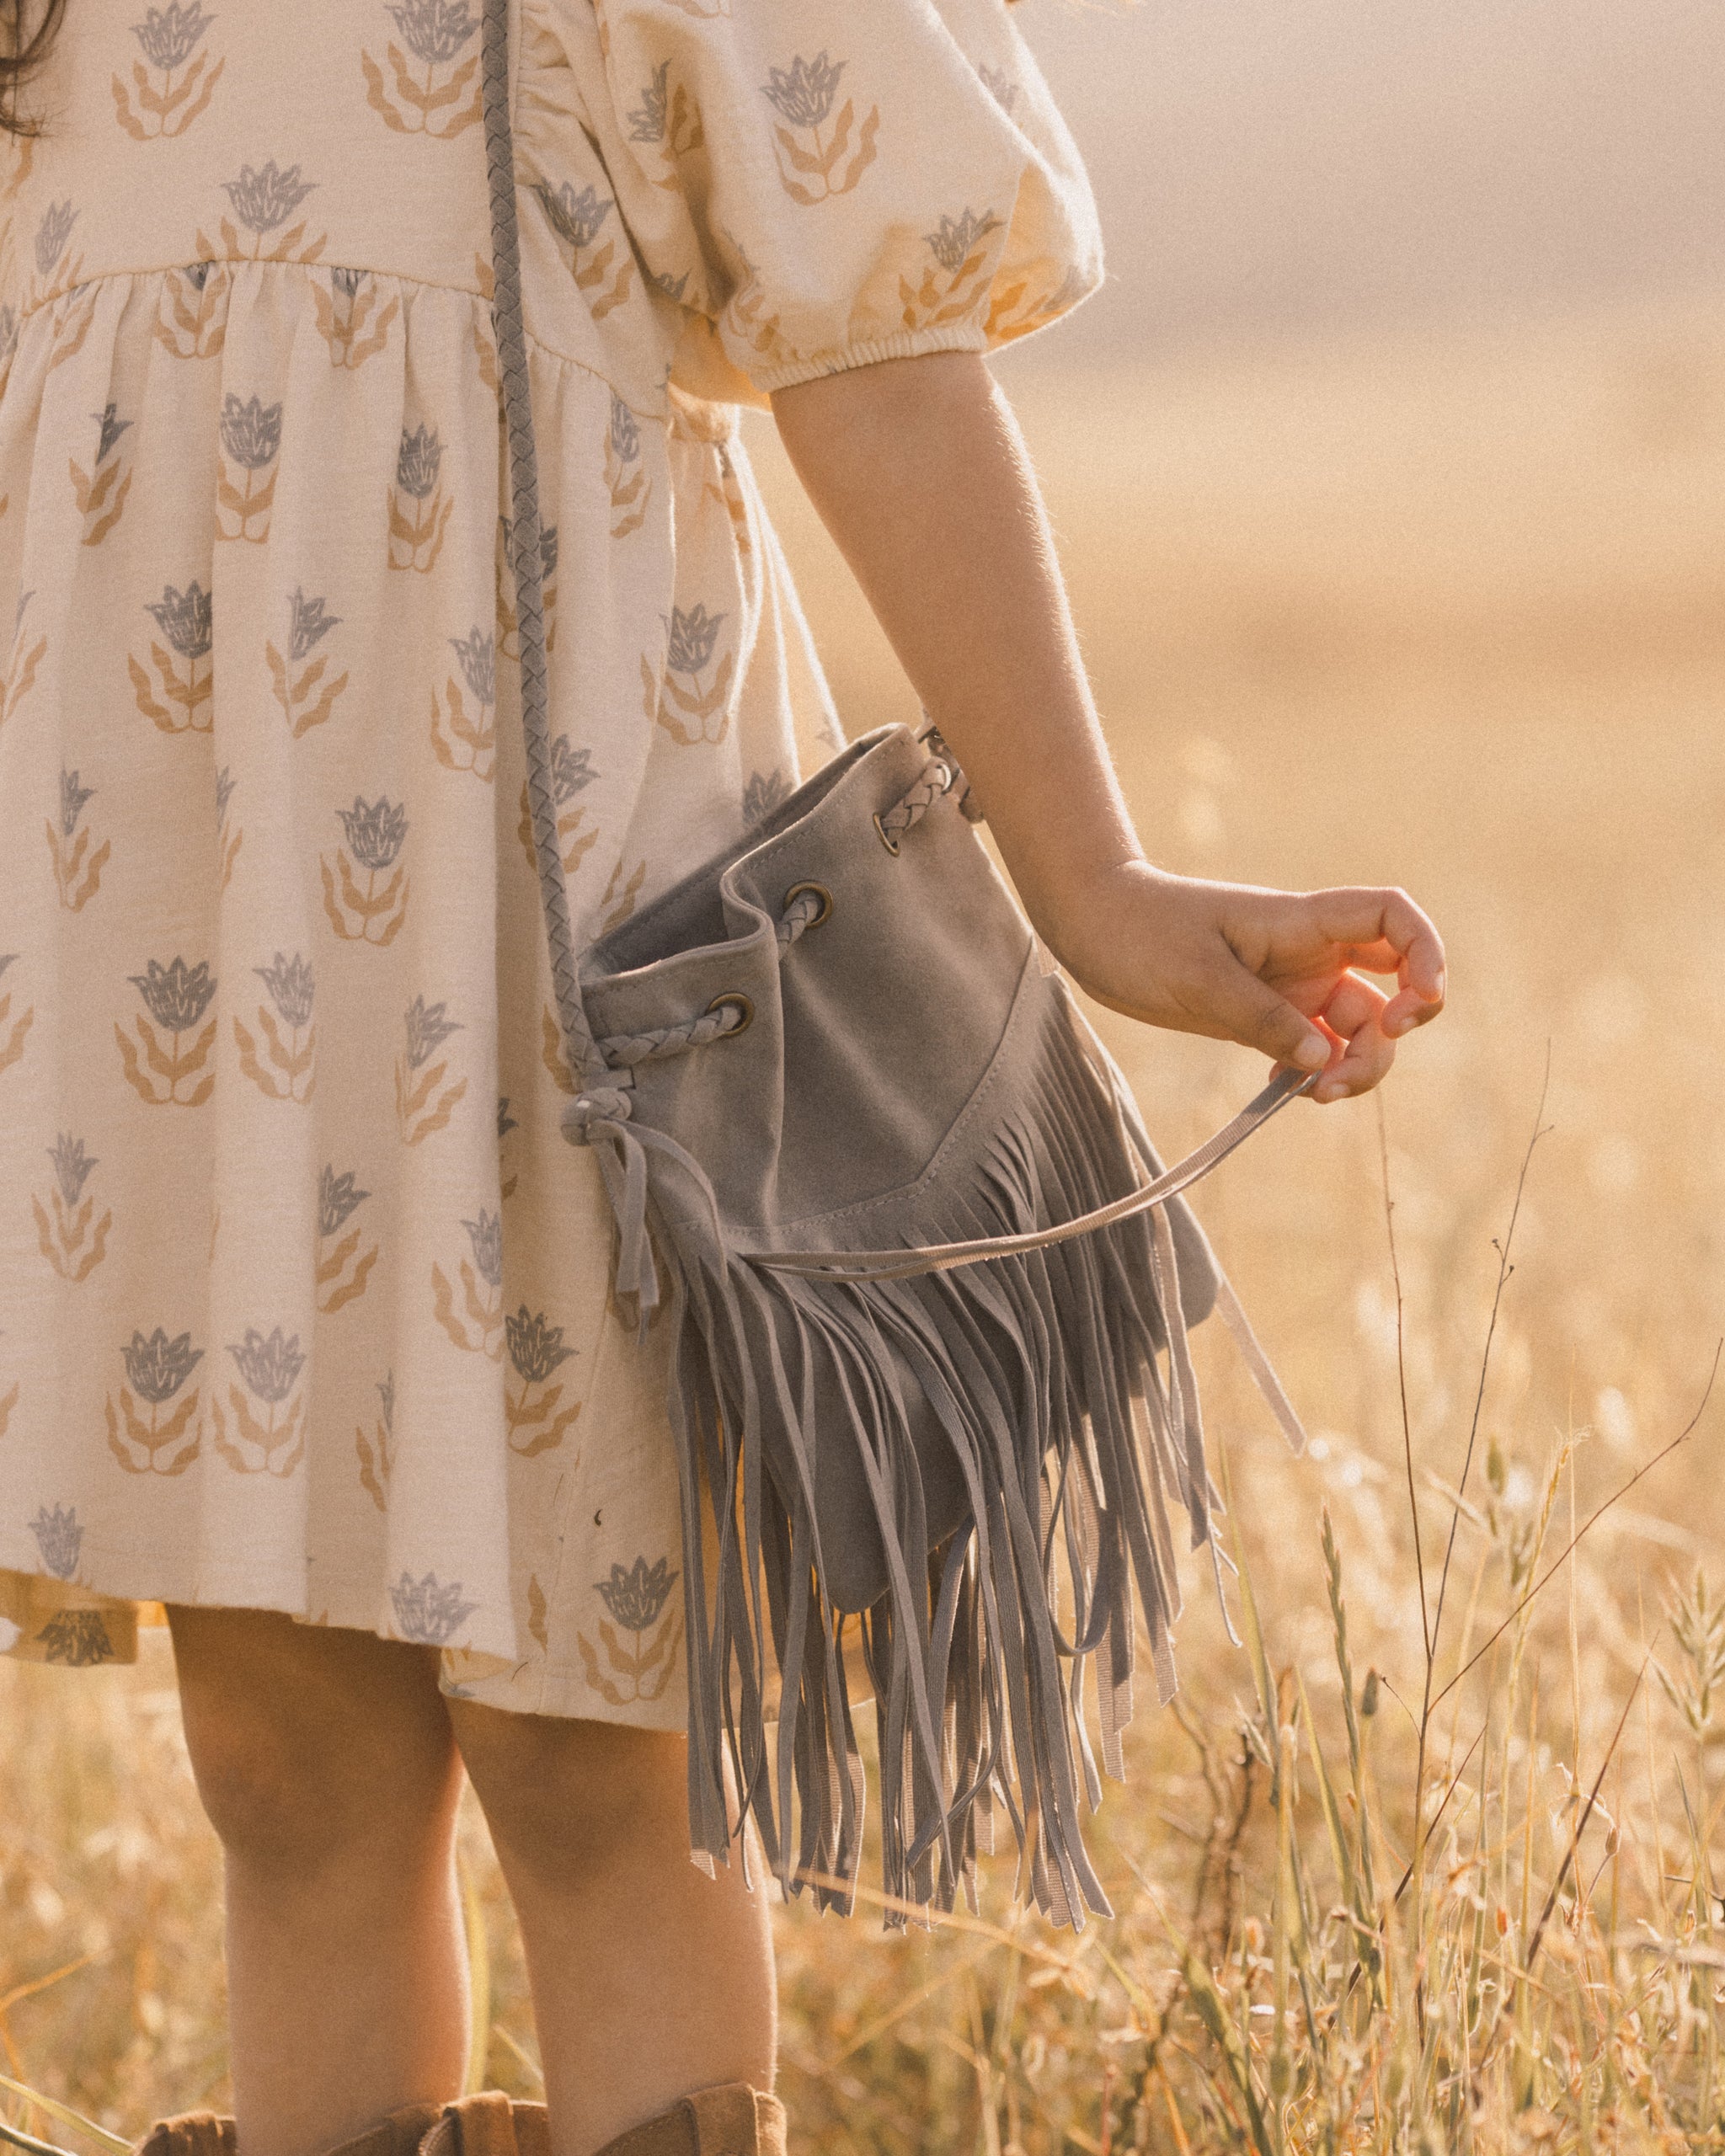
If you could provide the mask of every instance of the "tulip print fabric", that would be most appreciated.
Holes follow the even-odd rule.
[[[610,1225],[591,1159],[559,1135],[565,1097],[526,808],[489,286],[478,13],[471,0],[73,1],[28,104],[45,131],[7,147],[0,249],[0,1649],[73,1666],[123,1658],[162,1602],[268,1608],[438,1648],[447,1688],[507,1707],[680,1728],[684,1715],[676,1475],[661,1403],[663,1338],[638,1343],[610,1306]],[[902,354],[990,348],[1051,321],[1097,281],[1098,250],[1082,171],[1000,1],[521,0],[512,32],[526,316],[541,455],[558,827],[579,926],[597,935],[773,808],[838,734],[737,434],[734,407],[822,372]]]

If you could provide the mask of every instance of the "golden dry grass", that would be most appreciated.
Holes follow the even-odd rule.
[[[1143,1711],[1094,1840],[1119,1915],[1072,1941],[1013,1914],[1006,1865],[985,1880],[982,1919],[900,1938],[784,1911],[784,2089],[804,2148],[833,2156],[931,2152],[1685,2149],[1721,2144],[1717,1910],[1709,1856],[1725,1791],[1725,1620],[1695,1582],[1716,1561],[1723,1404],[1616,1507],[1430,1719],[1417,1807],[1423,1643],[1471,1429],[1478,1439],[1455,1545],[1434,1689],[1485,1642],[1594,1510],[1694,1413],[1725,1321],[1717,897],[1725,835],[1725,338],[1703,311],[1077,381],[1028,376],[1022,403],[1049,484],[1112,736],[1153,850],[1172,867],[1288,883],[1393,876],[1430,904],[1450,938],[1451,1012],[1408,1049],[1379,1122],[1373,1107],[1295,1111],[1207,1185],[1199,1208],[1315,1433],[1311,1457],[1289,1460],[1219,1342],[1204,1341],[1211,1417],[1262,1629],[1262,1653],[1230,1646],[1201,1568],[1189,1574],[1180,1712]],[[136,1670],[74,1674],[0,1664],[0,2031],[8,2071],[120,2131],[223,2092],[217,1864],[191,1793],[160,1636]],[[905,712],[885,656],[763,444],[760,455],[852,727]],[[1194,1142],[1246,1097],[1256,1074],[1227,1050],[1108,1027],[1167,1148]],[[492,1947],[491,2079],[530,2094],[533,2039],[508,1911],[476,1821],[467,1847]],[[1550,1056],[1550,1086],[1482,1395],[1481,1366],[1500,1260]],[[1347,1620],[1355,1764],[1320,1521],[1327,1509]],[[1402,1326],[1385,1221],[1386,1162],[1400,1262]],[[1425,1620],[1410,1518],[1409,1461],[1425,1572]],[[19,2104],[19,2123],[93,2146]]]

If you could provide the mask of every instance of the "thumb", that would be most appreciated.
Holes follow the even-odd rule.
[[[1329,1038],[1292,1004],[1237,963],[1218,980],[1213,1009],[1216,1020],[1233,1039],[1271,1058],[1310,1073],[1322,1070],[1332,1059],[1332,1049]]]

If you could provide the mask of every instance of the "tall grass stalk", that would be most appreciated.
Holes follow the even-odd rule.
[[[1328,1502],[1317,1519],[1319,1648],[1284,1646],[1301,1614],[1281,1594],[1268,1622],[1249,1507],[1236,1501],[1235,1441],[1217,1447],[1238,1614],[1238,1649],[1208,1659],[1170,1716],[1135,1727],[1135,1772],[1151,1806],[1116,1800],[1101,1818],[1097,1852],[1119,1914],[1074,1940],[1006,1905],[999,1870],[985,1877],[983,1903],[888,1943],[788,1914],[784,2082],[806,2146],[825,2156],[1538,2156],[1722,2148],[1719,2015],[1725,1967],[1711,1847],[1725,1796],[1717,1756],[1725,1710],[1725,1610],[1702,1572],[1668,1593],[1663,1624],[1624,1624],[1626,1673],[1596,1753],[1585,1660],[1617,1592],[1588,1554],[1626,1497],[1700,1427],[1719,1364],[1681,1428],[1589,1508],[1580,1501],[1584,1434],[1570,1420],[1535,1466],[1487,1423],[1490,1373],[1541,1117],[1524,1155],[1498,1262],[1457,1477],[1419,1485],[1413,1433],[1426,1422],[1385,1142],[1379,1150],[1395,1297],[1405,1590],[1416,1665],[1411,1684],[1392,1684],[1397,1638],[1368,1609],[1373,1659],[1360,1671],[1359,1566]],[[0,2034],[15,2072],[0,2082],[13,2140],[117,2156],[151,2112],[222,2098],[219,2029],[213,2020],[173,2034],[183,2066],[173,2085],[124,2079],[123,2059],[149,2060],[166,1956],[183,1988],[211,1941],[206,1908],[185,1898],[208,1860],[191,1833],[183,1755],[164,1751],[151,1769],[183,1808],[126,1810],[141,1770],[126,1720],[66,1717],[63,1693],[32,1725],[40,1753],[27,1774],[16,1743],[0,1759],[0,1908],[74,1902],[88,1880],[80,1951],[14,1969],[0,1932]],[[489,1848],[469,1821],[460,1882],[473,1975],[473,2081],[540,2095],[518,1953]],[[94,1921],[94,1871],[117,1835],[147,1890],[115,1929]],[[1418,1514],[1437,1486],[1448,1502],[1441,1563],[1425,1573]],[[83,1818],[75,1856],[51,1864],[34,1817]],[[1443,1627],[1463,1536],[1477,1541],[1455,1646]],[[1638,1707],[1646,1755],[1636,1790],[1624,1743]],[[78,2049],[78,2029],[104,2031],[104,2082]],[[1655,1730],[1654,1697],[1685,1734],[1674,1755]],[[120,2019],[75,2018],[79,1997],[121,2004]],[[864,1883],[864,1908],[899,1908]],[[1484,1493],[1469,1493],[1482,1449]]]

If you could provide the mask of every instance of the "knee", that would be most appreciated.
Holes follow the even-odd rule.
[[[449,1831],[460,1782],[452,1737],[433,1687],[427,1714],[410,1687],[406,1700],[380,1694],[375,1684],[344,1683],[340,1655],[321,1657],[302,1636],[223,1641],[221,1653],[189,1648],[176,1628],[183,1720],[189,1753],[203,1806],[228,1856],[263,1867],[320,1868],[344,1851],[364,1846],[417,1854],[426,1833]]]
[[[345,1839],[347,1823],[333,1801],[326,1765],[317,1748],[309,1754],[295,1743],[289,1732],[264,1702],[239,1700],[211,1690],[182,1691],[182,1708],[188,1748],[202,1806],[225,1850],[232,1856],[301,1864]]]
[[[632,1848],[686,1854],[686,1744],[675,1735],[586,1721],[531,1715],[452,1703],[457,1743],[502,1860],[547,1878],[610,1869]]]

